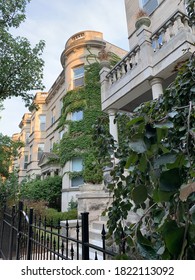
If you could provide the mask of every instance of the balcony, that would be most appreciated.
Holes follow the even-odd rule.
[[[149,27],[143,26],[136,31],[136,35],[138,38],[138,43],[111,71],[108,67],[103,67],[100,73],[101,81],[101,87],[102,109],[104,111],[111,109],[131,111],[141,103],[156,97],[154,91],[155,87],[151,88],[155,83],[155,79],[162,82],[162,88],[166,88],[174,79],[176,75],[176,70],[177,66],[188,58],[195,51],[195,47],[193,44],[195,41],[195,27],[190,27],[187,16],[179,11],[177,11],[160,26],[152,33]]]

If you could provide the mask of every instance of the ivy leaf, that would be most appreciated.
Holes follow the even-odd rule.
[[[138,153],[138,154],[143,153],[147,151],[147,148],[143,140],[142,139],[139,139],[132,141],[129,143],[129,147],[135,152]]]
[[[138,185],[140,186],[135,186],[137,187],[133,188],[132,192],[131,196],[132,194],[132,198],[135,204],[140,204],[144,202],[147,198],[147,188],[143,185]]]
[[[195,86],[194,86],[189,90],[194,93],[195,93]]]
[[[180,169],[176,168],[161,173],[160,178],[160,188],[158,188],[162,191],[166,191],[169,192],[177,190],[180,186],[181,186],[182,182],[179,170]]]
[[[168,113],[168,115],[170,118],[174,118],[177,114],[178,116],[178,112],[177,111],[173,111],[173,112]]]
[[[132,120],[127,123],[128,128],[129,127],[133,125],[144,121],[144,118],[142,117],[136,117],[138,118],[133,118]]]
[[[166,122],[158,123],[154,124],[154,128],[160,128],[165,129],[174,128],[174,124],[170,121],[168,121]]]
[[[127,160],[125,167],[127,169],[129,169],[132,164],[135,164],[138,158],[138,155],[135,153],[131,153],[128,159]]]
[[[183,242],[184,228],[178,227],[175,221],[169,221],[165,223],[162,229],[162,234],[164,238],[166,246],[169,252],[174,256],[178,257],[178,256],[181,251]]]
[[[170,153],[166,154],[165,154],[159,157],[154,163],[154,168],[158,168],[159,166],[168,164],[169,163],[174,163],[176,159],[176,154]]]
[[[166,192],[168,191],[162,191],[158,189],[155,189],[153,193],[153,197],[154,201],[158,203],[159,202],[166,202],[170,201],[171,196],[176,192],[170,192],[172,191]]]

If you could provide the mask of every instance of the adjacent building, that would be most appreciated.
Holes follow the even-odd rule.
[[[102,110],[109,114],[110,122],[110,130],[116,140],[118,136],[116,124],[113,121],[116,112],[121,111],[132,112],[140,103],[157,98],[162,94],[164,89],[175,79],[177,71],[177,67],[183,62],[190,57],[195,50],[194,41],[195,43],[195,27],[189,25],[186,8],[185,1],[171,0],[125,0],[125,4],[128,32],[129,47],[130,51],[123,58],[115,67],[111,69],[104,67],[101,72],[101,86]]]

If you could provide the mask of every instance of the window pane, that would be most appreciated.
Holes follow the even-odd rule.
[[[158,5],[158,0],[150,0],[146,1],[143,1],[143,9],[149,14],[150,14],[155,10]]]
[[[73,70],[74,74],[74,78],[78,78],[83,76],[84,74],[84,68],[82,65],[81,67],[75,68]]]
[[[39,161],[43,153],[44,149],[44,143],[40,143],[39,145],[38,143],[38,159]]]
[[[80,177],[72,178],[71,183],[71,187],[76,187],[81,185],[85,182],[84,181],[82,176],[78,176]]]
[[[72,160],[72,171],[76,171],[77,172],[82,171],[83,167],[83,162],[82,158],[75,158],[73,159]]]
[[[45,115],[41,115],[39,116],[40,124],[40,131],[45,131],[46,127],[46,116]]]
[[[79,66],[81,67],[74,68],[73,71],[73,83],[74,87],[76,87],[83,86],[84,84],[84,66]]]
[[[53,149],[54,143],[54,138],[51,138],[50,141],[50,153]]]
[[[82,78],[74,79],[74,87],[79,87],[84,85],[84,77],[80,77]]]
[[[51,123],[52,125],[55,121],[55,117],[56,113],[55,106],[52,110],[51,115]]]
[[[83,111],[82,110],[78,111],[72,112],[72,121],[78,121],[83,119]]]

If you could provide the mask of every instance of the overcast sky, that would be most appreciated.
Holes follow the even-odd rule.
[[[60,73],[62,69],[60,61],[60,57],[66,42],[71,36],[78,32],[85,30],[93,30],[103,32],[104,39],[128,51],[128,45],[126,19],[125,11],[124,0],[39,0],[31,0],[31,3],[27,5],[26,20],[14,33],[16,35],[26,37],[30,41],[33,46],[41,40],[44,40],[46,44],[44,51],[43,58],[45,62],[44,75],[44,79],[45,91],[48,91]],[[28,111],[19,97],[18,98],[7,99],[3,104],[5,109],[0,114],[0,133],[2,133],[9,136],[20,131],[18,126],[24,113]]]

